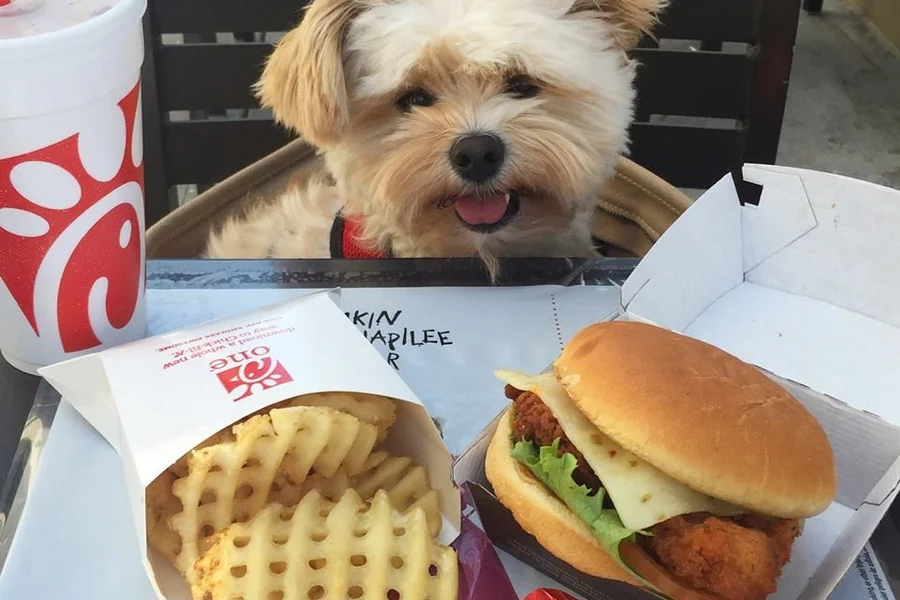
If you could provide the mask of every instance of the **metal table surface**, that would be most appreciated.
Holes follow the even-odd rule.
[[[363,261],[310,260],[284,261],[148,261],[147,289],[249,289],[355,287],[453,287],[486,286],[491,284],[477,262],[464,259]],[[27,489],[58,404],[58,395],[38,378],[19,372],[0,359],[0,540],[10,540],[27,495]],[[503,262],[505,277],[495,285],[505,286],[540,285],[581,285],[622,283],[638,261],[626,259],[567,260],[563,259],[511,259]],[[900,582],[900,558],[900,503],[896,503],[871,540],[893,586]],[[0,566],[6,553],[0,542]]]
[[[472,259],[419,259],[374,261],[328,260],[221,261],[217,260],[149,260],[147,267],[147,289],[253,289],[355,287],[455,287],[487,286],[492,285],[479,261]],[[34,405],[41,379],[16,370],[0,357],[0,539],[10,539],[10,531],[4,531],[6,525],[14,526],[15,518],[23,503],[29,473],[33,472],[45,437],[55,413],[57,395],[51,390],[42,390],[40,404]],[[623,282],[638,262],[631,259],[507,259],[501,262],[503,277],[493,285],[506,286],[547,285],[576,285],[598,283]]]
[[[25,424],[33,407],[38,386],[41,381],[39,377],[26,374],[15,369],[0,356],[0,530],[2,530],[9,509],[2,504],[2,499],[12,494],[15,486],[20,479],[20,474],[15,474],[11,477],[7,477],[15,453],[19,446]],[[9,489],[5,489],[8,483]]]

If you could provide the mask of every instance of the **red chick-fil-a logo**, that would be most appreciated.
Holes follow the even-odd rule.
[[[266,346],[260,346],[210,361],[209,370],[216,375],[231,400],[236,402],[247,398],[256,393],[293,381],[291,376],[280,362],[270,355],[270,348]]]
[[[0,278],[36,337],[58,340],[65,353],[93,349],[109,340],[112,333],[130,324],[144,290],[142,277],[143,251],[143,147],[140,117],[140,85],[136,84],[120,101],[99,107],[79,124],[77,132],[46,146],[21,154],[4,157],[0,151]]]

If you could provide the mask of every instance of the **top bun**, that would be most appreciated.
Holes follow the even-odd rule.
[[[794,397],[756,368],[711,345],[655,326],[632,322],[610,322],[593,325],[576,334],[555,364],[556,375],[576,405],[599,429],[629,451],[697,491],[764,515],[783,518],[805,518],[821,513],[835,498],[837,481],[832,447],[818,422]]]

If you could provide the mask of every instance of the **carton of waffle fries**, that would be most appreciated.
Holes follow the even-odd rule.
[[[145,569],[160,598],[171,600],[214,600],[376,598],[456,600],[458,581],[457,555],[449,545],[459,532],[460,497],[452,482],[452,461],[431,418],[412,392],[337,307],[332,294],[318,293],[249,314],[143,340],[45,368],[41,373],[109,442],[121,456],[137,537],[147,546]]]

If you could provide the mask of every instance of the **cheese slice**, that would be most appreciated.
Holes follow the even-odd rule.
[[[678,515],[699,512],[708,512],[722,516],[736,515],[746,511],[691,489],[623,448],[604,434],[577,408],[553,373],[531,376],[511,371],[502,370],[495,372],[498,378],[517,389],[534,393],[546,404],[568,438],[579,451],[599,478],[610,497],[624,525],[632,530],[641,530]]]

